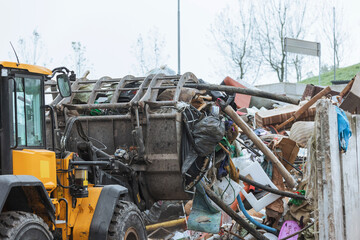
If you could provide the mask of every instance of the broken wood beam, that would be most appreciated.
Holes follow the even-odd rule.
[[[235,112],[231,106],[225,106],[225,102],[223,100],[219,99],[219,104],[223,111],[234,121],[236,125],[240,127],[243,132],[250,138],[257,148],[261,150],[264,154],[278,169],[280,173],[285,180],[286,184],[289,188],[292,188],[296,186],[296,182],[285,167],[284,167],[280,161],[274,154],[263,142],[253,131],[239,115]]]
[[[297,120],[298,118],[318,100],[327,94],[331,92],[331,88],[328,86],[321,91],[308,101],[307,103],[300,107],[300,109],[295,112],[292,117],[288,119],[284,122],[278,125],[275,126],[276,130],[279,130],[286,126],[287,124]]]
[[[225,92],[229,94],[237,93],[247,95],[255,96],[274,100],[288,103],[297,105],[300,101],[299,99],[292,98],[290,97],[258,90],[246,88],[242,88],[230,86],[211,84],[184,84],[184,87],[193,88],[195,88],[201,90],[221,91]]]
[[[349,93],[355,80],[355,78],[356,76],[353,78],[352,79],[340,93],[338,97],[340,97],[340,100]]]

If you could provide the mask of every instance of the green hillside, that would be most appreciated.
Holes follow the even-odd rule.
[[[354,65],[342,68],[337,69],[336,72],[336,80],[351,80],[354,76],[356,73],[360,72],[360,63]],[[331,81],[334,79],[333,75],[333,71],[331,71],[321,74],[321,85],[331,85]],[[300,83],[317,85],[318,83],[318,76],[315,76],[301,81]]]

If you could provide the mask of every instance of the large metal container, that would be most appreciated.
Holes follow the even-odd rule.
[[[137,78],[130,75],[120,79],[102,78],[98,80],[77,79],[72,85],[73,94],[70,98],[62,99],[58,95],[51,105],[56,109],[55,119],[57,131],[63,134],[66,123],[71,116],[76,116],[81,123],[85,133],[98,148],[102,148],[108,155],[113,155],[117,149],[130,149],[135,147],[142,160],[128,163],[134,170],[143,173],[149,193],[154,200],[172,200],[189,199],[193,196],[185,191],[183,177],[181,170],[182,165],[181,152],[182,122],[182,115],[176,108],[184,83],[198,83],[197,79],[191,72],[180,76],[166,76],[162,74],[151,75],[145,78]],[[83,142],[74,127],[67,140],[67,150],[77,152],[79,143]],[[173,89],[173,100],[158,101],[158,94],[167,89]],[[110,94],[108,103],[98,103],[99,97]],[[79,103],[79,94],[87,94],[85,103]],[[96,116],[90,115],[102,111],[102,115]],[[48,135],[48,142],[50,147],[52,140]],[[56,144],[60,148],[58,140]]]

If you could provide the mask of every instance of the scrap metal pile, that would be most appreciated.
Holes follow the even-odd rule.
[[[350,89],[360,84],[359,78],[341,93],[332,92],[329,87],[319,90],[312,86],[308,86],[302,101],[288,97],[245,88],[237,82],[227,77],[220,86],[207,84],[192,74],[188,73],[180,76],[153,75],[137,81],[133,76],[125,77],[115,84],[113,79],[104,78],[100,81],[77,81],[73,85],[75,95],[69,100],[55,100],[56,107],[65,113],[63,117],[77,116],[81,121],[87,122],[87,133],[90,137],[94,127],[89,120],[89,116],[101,116],[102,121],[112,120],[111,131],[114,136],[118,136],[130,129],[135,129],[129,134],[133,140],[111,138],[104,128],[99,131],[104,131],[103,137],[97,136],[107,147],[106,151],[125,164],[143,173],[151,201],[146,199],[143,215],[147,223],[148,237],[154,239],[299,239],[312,239],[314,223],[312,207],[306,193],[306,152],[307,142],[313,131],[313,122],[316,111],[314,104],[318,99],[335,95],[339,96],[338,102],[346,103],[346,96],[354,97]],[[171,204],[178,204],[176,212],[184,208],[184,217],[170,221],[160,217],[162,207],[170,204],[158,200],[184,200],[183,205],[176,202]],[[114,129],[119,119],[126,125],[119,133]],[[265,104],[259,104],[259,97],[268,99]],[[77,141],[74,137],[69,143],[69,149]],[[353,106],[352,111],[360,110]],[[149,204],[155,202],[151,209]],[[92,86],[87,90],[90,82]]]
[[[358,110],[354,102],[346,104],[347,95],[354,98],[358,92],[355,88],[351,88],[355,81],[355,77],[341,93],[331,91],[330,87],[322,88],[308,85],[303,96],[303,101],[296,105],[292,104],[276,105],[274,109],[270,110],[263,108],[259,110],[254,106],[250,107],[250,96],[242,95],[232,95],[222,92],[210,91],[197,93],[188,103],[190,107],[188,111],[192,112],[189,126],[189,118],[184,115],[184,123],[191,150],[187,152],[186,159],[191,163],[204,152],[204,157],[208,157],[210,163],[205,172],[201,181],[196,184],[195,197],[185,205],[186,215],[182,222],[178,220],[147,226],[148,231],[156,238],[156,233],[163,231],[162,239],[314,239],[314,210],[311,204],[311,196],[307,196],[308,173],[306,169],[307,143],[314,131],[314,120],[316,112],[314,103],[321,98],[332,98],[336,104],[345,110],[351,108],[353,112]],[[182,223],[182,231],[169,232],[162,227],[171,227]],[[238,83],[227,77],[222,84],[234,85],[240,87]],[[202,147],[208,147],[208,151],[202,152]],[[358,75],[356,84],[360,83]],[[205,137],[202,133],[209,133]],[[207,123],[212,118],[211,124]],[[197,157],[188,158],[193,155]]]

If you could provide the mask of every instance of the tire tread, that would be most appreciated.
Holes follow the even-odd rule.
[[[145,225],[141,215],[140,211],[137,206],[133,203],[127,201],[119,200],[116,205],[111,221],[108,232],[108,240],[123,240],[123,236],[124,232],[122,230],[119,226],[123,223],[126,216],[130,214],[130,213],[135,214],[140,218],[141,224],[144,228],[143,230],[145,235],[146,235]]]
[[[11,211],[9,212],[5,212],[0,214],[0,235],[2,240],[13,240],[18,232],[18,230],[16,227],[23,224],[27,221],[31,220],[42,226],[51,236],[48,225],[44,222],[42,218],[41,218],[35,214],[19,211]]]

